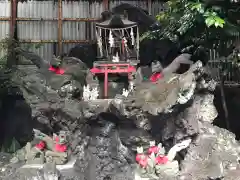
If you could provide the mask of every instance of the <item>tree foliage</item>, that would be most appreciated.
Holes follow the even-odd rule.
[[[157,15],[157,20],[161,22],[162,27],[160,30],[153,32],[147,32],[144,36],[144,38],[151,38],[166,39],[166,38],[178,43],[182,51],[186,52],[195,53],[200,49],[208,50],[213,48],[217,50],[221,55],[225,56],[229,53],[227,48],[230,48],[227,43],[230,39],[235,39],[237,33],[239,35],[240,30],[237,17],[240,17],[240,7],[239,3],[232,2],[228,0],[220,1],[187,0],[171,0],[167,2],[168,9],[164,12]]]

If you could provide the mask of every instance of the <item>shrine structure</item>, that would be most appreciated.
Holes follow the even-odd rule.
[[[126,14],[124,15],[112,15],[109,19],[105,21],[100,23],[96,23],[96,34],[98,45],[98,61],[94,62],[93,68],[90,70],[93,75],[104,74],[104,98],[108,98],[108,74],[126,74],[130,82],[133,78],[133,75],[136,71],[136,67],[139,62],[139,32],[138,27],[136,22],[129,21]]]

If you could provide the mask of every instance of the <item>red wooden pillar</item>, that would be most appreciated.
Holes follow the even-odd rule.
[[[104,98],[107,98],[108,94],[108,68],[106,65],[104,68],[105,72],[104,70]]]

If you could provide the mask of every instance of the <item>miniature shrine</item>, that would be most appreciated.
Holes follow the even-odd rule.
[[[129,21],[126,14],[121,16],[119,15],[113,15],[110,19],[100,23],[96,23],[96,33],[98,48],[98,61],[94,62],[94,67],[90,70],[92,74],[96,75],[100,74],[104,74],[104,98],[108,98],[108,74],[127,74],[129,81],[131,82],[133,78],[133,73],[136,72],[136,65],[138,64],[139,54],[139,32],[138,27],[136,22]]]

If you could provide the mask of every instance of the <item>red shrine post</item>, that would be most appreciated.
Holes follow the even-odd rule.
[[[98,47],[98,61],[94,62],[94,67],[90,70],[92,74],[96,75],[100,74],[104,74],[104,97],[107,98],[108,94],[108,74],[127,74],[130,82],[132,79],[132,73],[136,72],[136,67],[139,61],[138,59],[139,53],[139,32],[138,27],[136,22],[129,21],[126,14],[122,15],[113,15],[107,20],[100,23],[96,23],[95,29],[96,31],[96,35]]]

